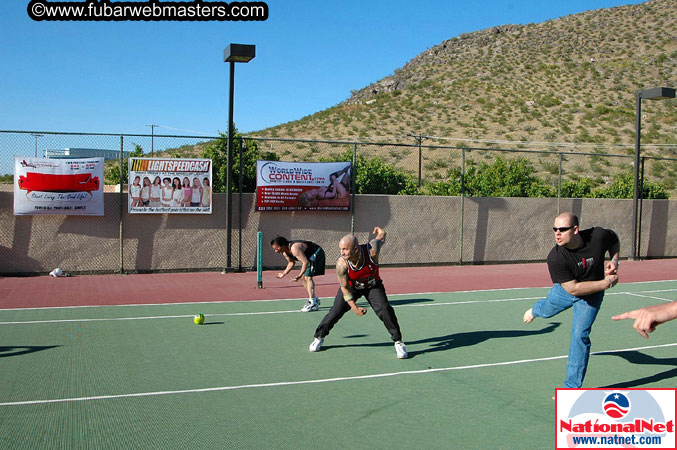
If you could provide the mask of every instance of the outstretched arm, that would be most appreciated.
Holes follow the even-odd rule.
[[[372,232],[377,235],[370,241],[371,250],[370,248],[370,254],[373,259],[378,257],[381,247],[384,245],[386,236],[386,231],[380,227],[376,226]],[[377,259],[374,260],[378,263]]]
[[[646,338],[649,338],[648,333],[654,332],[658,325],[677,318],[677,300],[670,303],[649,306],[636,310],[623,313],[612,317],[612,320],[635,319],[633,326],[639,334]]]

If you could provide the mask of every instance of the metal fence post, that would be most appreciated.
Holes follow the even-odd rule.
[[[642,155],[640,167],[641,175],[639,178],[639,194],[638,198],[639,206],[639,210],[637,220],[637,239],[636,256],[637,260],[642,260],[641,251],[641,237],[642,219],[643,203],[644,191],[643,187],[644,181],[645,157]]]
[[[351,176],[351,229],[351,234],[354,234],[355,230],[355,201],[356,179],[356,165],[357,145],[356,141],[353,145],[352,167]]]
[[[422,182],[422,141],[423,139],[420,135],[418,138],[418,186],[420,189]]]
[[[463,253],[464,231],[464,209],[465,187],[465,157],[466,155],[465,148],[462,149],[461,180],[461,196],[460,215],[461,219],[460,226],[460,245],[459,264],[463,264]]]
[[[239,150],[238,154],[239,158],[239,182],[238,205],[238,272],[243,272],[242,267],[242,215],[243,207],[242,209],[243,189],[243,149],[244,137],[240,137],[238,140],[239,144]]]
[[[561,152],[558,154],[559,158],[558,180],[558,184],[557,205],[557,215],[561,214],[560,213],[561,188],[562,182],[562,154]]]
[[[125,198],[123,185],[124,177],[123,167],[124,168],[123,160],[124,150],[124,136],[120,134],[120,145],[119,168],[119,259],[119,270],[120,274],[124,274],[124,255],[123,251],[124,247],[124,208],[123,206]]]

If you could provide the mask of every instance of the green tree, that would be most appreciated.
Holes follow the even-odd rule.
[[[440,181],[426,184],[423,190],[426,195],[439,196],[459,196],[461,193],[461,171],[457,167],[448,172],[450,175],[450,181]]]
[[[569,180],[562,183],[561,190],[561,197],[566,198],[583,198],[590,197],[594,186],[594,182],[588,178],[580,178],[576,180]]]
[[[593,191],[591,196],[594,198],[623,198],[627,199],[634,198],[634,176],[629,173],[616,175],[613,182],[608,186],[599,188]],[[661,183],[656,183],[645,180],[640,196],[645,199],[666,199],[670,197],[665,186]]]
[[[526,159],[505,160],[499,157],[492,164],[484,163],[471,165],[465,174],[465,181],[464,185],[465,195],[479,197],[554,197],[554,190],[541,179],[534,175],[535,169]],[[448,171],[448,177],[450,181],[427,184],[424,191],[432,195],[460,195],[462,175],[460,168],[454,168]]]
[[[120,184],[120,165],[118,161],[116,164],[111,165],[104,177],[106,180],[112,184]],[[122,183],[127,185],[128,181],[128,159],[123,157],[122,164]],[[134,146],[134,150],[128,155],[131,157],[143,157],[143,148],[139,145],[135,143]]]
[[[256,186],[256,166],[257,160],[279,161],[279,156],[272,152],[260,152],[257,141],[244,138],[235,130],[233,142],[233,161],[231,183],[233,192],[239,192],[240,177],[242,173],[242,192],[255,192]],[[227,150],[228,140],[226,134],[220,133],[221,138],[210,143],[202,153],[202,157],[211,159],[213,167],[212,178],[213,192],[226,192],[227,174]],[[240,145],[243,145],[242,156],[240,160]]]

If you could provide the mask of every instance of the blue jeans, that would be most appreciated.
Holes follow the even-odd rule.
[[[581,388],[586,371],[589,358],[591,343],[589,337],[592,325],[596,318],[604,296],[604,291],[582,297],[577,297],[570,294],[557,282],[549,292],[546,298],[535,303],[532,309],[532,313],[536,317],[549,318],[573,306],[573,317],[567,368],[567,376],[564,384],[564,388]]]

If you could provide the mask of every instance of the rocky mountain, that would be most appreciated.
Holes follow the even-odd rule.
[[[375,142],[413,142],[408,134],[428,136],[430,145],[472,145],[473,141],[502,148],[567,144],[582,151],[621,154],[634,154],[636,91],[648,87],[677,85],[677,17],[675,0],[651,0],[641,4],[595,10],[529,25],[503,25],[450,38],[416,56],[389,76],[353,92],[350,98],[335,106],[295,121],[252,133],[257,136],[314,139],[344,139]],[[649,154],[677,157],[677,100],[643,101],[644,124],[642,142]]]

